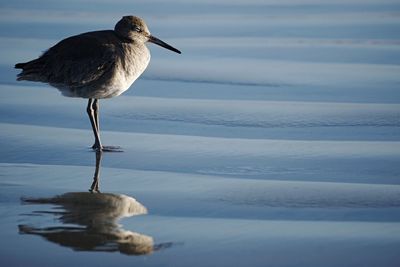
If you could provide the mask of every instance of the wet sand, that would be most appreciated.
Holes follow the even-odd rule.
[[[82,2],[52,4],[45,1],[31,6],[18,1],[6,4],[1,9],[0,46],[0,259],[3,266],[356,266],[397,266],[400,261],[398,250],[400,243],[400,95],[399,90],[400,36],[397,30],[400,20],[392,11],[400,9],[400,5],[391,1],[343,1],[330,5],[322,1],[253,1],[211,3],[196,0],[192,5],[172,1],[169,5],[152,2],[134,4],[123,1],[104,1],[95,6]],[[184,52],[179,58],[151,45],[152,62],[142,78],[126,94],[111,100],[101,101],[101,126],[104,145],[121,145],[123,153],[102,153],[101,160],[90,148],[93,142],[89,122],[85,112],[86,100],[61,97],[57,90],[41,84],[16,82],[13,64],[33,58],[61,38],[86,31],[111,28],[119,17],[126,14],[127,9],[145,18],[152,32]],[[89,193],[90,187],[97,189],[102,193]]]

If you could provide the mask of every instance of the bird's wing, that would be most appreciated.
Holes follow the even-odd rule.
[[[42,72],[46,75],[44,78],[49,84],[57,84],[65,86],[78,88],[89,84],[98,80],[109,72],[115,65],[118,52],[115,51],[120,49],[118,41],[111,30],[101,32],[92,32],[70,37],[61,41],[57,44],[45,52],[38,60],[44,63]]]

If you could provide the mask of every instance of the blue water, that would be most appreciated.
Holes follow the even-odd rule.
[[[363,1],[352,0],[330,3],[321,0],[279,1],[168,1],[103,1],[2,1],[0,6],[0,262],[5,266],[293,266],[398,266],[400,238],[400,30],[399,2],[389,0]],[[33,59],[62,38],[88,31],[113,28],[119,18],[127,13],[144,17],[152,33],[182,51],[181,56],[151,44],[152,59],[148,69],[129,91],[115,99],[100,101],[102,140],[107,145],[120,145],[124,153],[104,153],[100,160],[90,148],[93,139],[86,113],[86,100],[62,97],[56,89],[43,84],[16,81],[15,63]],[[88,194],[97,168],[100,194]]]

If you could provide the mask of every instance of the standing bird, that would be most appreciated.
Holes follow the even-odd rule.
[[[141,18],[134,16],[124,16],[115,26],[114,30],[93,31],[70,37],[61,41],[46,51],[38,58],[28,62],[15,64],[15,68],[23,70],[17,77],[18,81],[22,80],[43,82],[59,89],[64,96],[86,98],[88,99],[87,110],[95,138],[92,148],[98,151],[112,151],[118,148],[103,146],[100,140],[99,119],[99,99],[110,98],[119,95],[128,89],[133,83],[145,70],[150,60],[150,52],[144,43],[151,42],[180,54],[179,50],[151,35],[145,23]]]

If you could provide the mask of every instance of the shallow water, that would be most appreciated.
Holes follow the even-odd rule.
[[[344,1],[301,0],[201,1],[137,2],[103,0],[95,4],[91,1],[56,2],[52,1],[13,1],[2,3],[0,9],[0,210],[0,260],[4,266],[270,266],[398,266],[400,238],[400,34],[400,4],[392,0]],[[150,44],[152,60],[148,69],[129,91],[117,98],[100,102],[102,135],[104,144],[120,145],[125,152],[97,155],[89,149],[93,139],[85,111],[86,100],[61,97],[57,90],[42,84],[15,81],[14,64],[32,59],[64,37],[86,31],[111,28],[120,17],[130,13],[144,17],[153,34],[183,51],[181,56]],[[89,193],[96,185],[101,193]],[[98,183],[92,183],[98,173]]]

